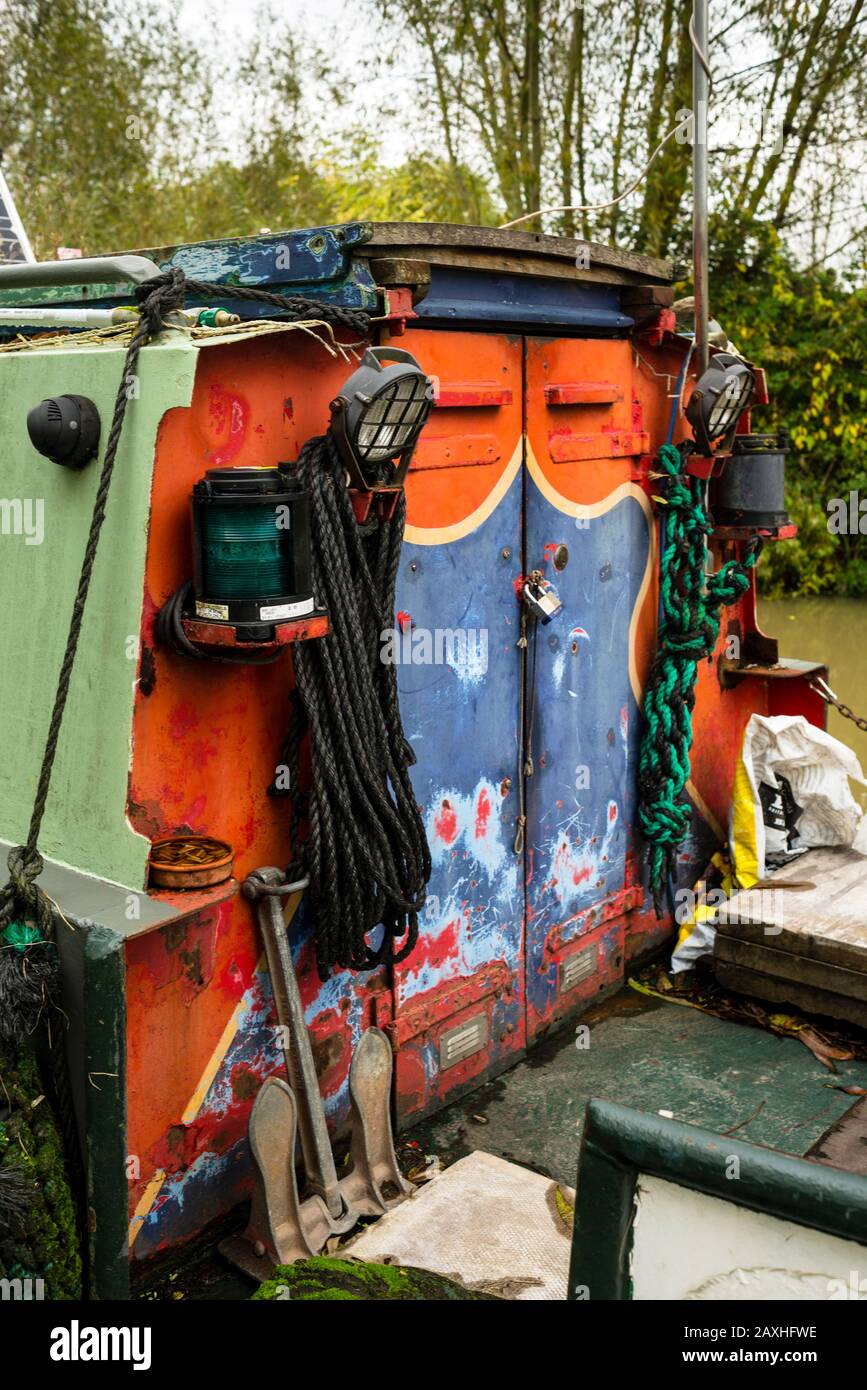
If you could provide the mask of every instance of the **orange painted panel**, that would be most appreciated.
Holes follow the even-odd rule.
[[[631,456],[648,448],[642,409],[634,400],[631,386],[633,371],[631,343],[618,340],[529,339],[527,346],[527,435],[532,458],[557,491],[576,503],[595,503],[633,476]],[[561,467],[575,461],[587,465],[578,469]]]
[[[431,529],[458,526],[482,507],[514,464],[522,442],[522,340],[504,335],[412,329],[393,341],[413,354],[435,382],[440,403],[435,405],[413,461],[407,483],[407,524]],[[453,468],[445,483],[441,472]]]
[[[185,829],[230,841],[236,852],[235,875],[240,881],[255,867],[287,865],[290,855],[290,801],[268,798],[289,718],[289,696],[294,685],[290,652],[267,667],[228,666],[182,657],[154,645],[153,622],[159,607],[193,573],[189,493],[207,468],[218,466],[271,466],[295,458],[305,441],[328,426],[328,403],[354,368],[354,362],[333,357],[307,334],[284,334],[207,349],[200,354],[191,408],[172,411],[162,421],[156,448],[142,624],[142,672],[148,672],[136,695],[128,813],[134,828],[151,838]],[[240,895],[169,927],[133,938],[127,948],[129,1151],[140,1160],[140,1176],[130,1189],[133,1208],[157,1172],[169,1174],[167,1189],[194,1166],[220,1160],[243,1137],[250,1105],[263,1075],[275,1065],[275,1054],[263,1047],[263,1031],[242,1023],[250,1038],[235,1038],[232,1019],[239,1004],[267,1011],[254,968],[262,952],[250,905]],[[327,1057],[338,1054],[330,1040],[340,1041],[383,979],[380,971],[345,989],[347,1016],[333,1013],[313,1024],[314,1043]],[[298,974],[305,1002],[315,1001],[321,987],[308,952]],[[344,1079],[326,1068],[322,1081],[326,1095]],[[233,1198],[228,1177],[221,1188],[224,1202]]]
[[[195,1134],[195,1115],[185,1122],[185,1114],[224,1028],[242,994],[254,967],[257,947],[247,922],[243,904],[236,899],[206,910],[170,928],[132,938],[127,947],[127,1018],[129,1149],[138,1161],[139,1173],[129,1192],[131,1209],[158,1168],[171,1172],[173,1145],[178,1168]]]
[[[134,719],[133,763],[130,784],[130,818],[136,829],[152,837],[184,828],[225,838],[236,848],[238,878],[264,863],[287,861],[286,804],[263,796],[273,777],[286,724],[292,679],[289,654],[267,668],[235,667],[195,661],[158,649],[153,656],[155,679],[151,695],[138,694]],[[168,413],[159,432],[153,482],[151,533],[147,559],[143,640],[152,647],[154,615],[167,599],[192,573],[189,497],[193,485],[209,466],[270,466],[295,458],[305,441],[328,426],[328,403],[352,368],[303,335],[280,335],[209,349],[200,355],[192,408]]]

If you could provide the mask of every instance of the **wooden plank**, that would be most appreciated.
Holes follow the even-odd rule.
[[[408,287],[411,291],[413,305],[423,299],[429,288],[431,279],[431,270],[429,261],[398,256],[399,257],[373,257],[366,262],[369,270],[376,284],[383,287]]]
[[[851,969],[771,946],[718,933],[715,942],[714,959],[757,971],[764,974],[867,1002],[867,971]]]
[[[454,269],[482,270],[487,272],[553,279],[564,279],[571,282],[623,286],[635,286],[638,282],[634,273],[615,267],[601,264],[579,269],[567,259],[559,259],[522,252],[511,254],[493,251],[478,251],[457,247],[418,246],[413,248],[430,265],[438,265]],[[396,245],[376,248],[390,259],[400,259],[402,247]],[[376,257],[372,257],[364,263],[371,268]]]
[[[415,254],[421,254],[420,248],[445,248],[468,251],[506,254],[517,259],[528,255],[569,262],[574,270],[579,256],[589,251],[591,265],[617,270],[634,279],[669,284],[674,280],[671,261],[572,238],[551,236],[539,233],[445,223],[383,223],[372,223],[372,234],[369,244],[379,254],[404,254],[410,246]]]
[[[766,879],[769,888],[744,890],[734,895],[718,912],[718,932],[763,944],[772,943],[775,948],[857,970],[867,970],[867,859],[849,848],[812,849]],[[816,885],[804,892],[777,886],[787,883],[807,882]]]
[[[657,323],[664,312],[672,307],[674,290],[670,285],[646,284],[625,287],[621,296],[621,309],[633,318],[638,328]]]
[[[394,256],[378,256],[370,258],[369,263],[371,272],[376,283],[385,286],[405,286],[420,287],[430,283],[430,263],[422,259]]]
[[[624,292],[622,299],[623,305],[633,311],[640,309],[653,309],[658,311],[672,307],[674,292],[672,287],[667,285],[642,284],[632,287]]]
[[[718,981],[724,987],[774,1003],[789,1004],[809,1014],[819,1014],[848,1021],[867,1029],[867,1004],[796,982],[782,980],[721,960],[715,970]]]

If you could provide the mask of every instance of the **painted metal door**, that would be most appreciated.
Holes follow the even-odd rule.
[[[638,728],[637,646],[650,592],[652,562],[650,502],[638,482],[638,459],[650,448],[639,399],[633,389],[633,347],[626,340],[529,340],[525,381],[527,446],[525,561],[527,572],[540,568],[557,587],[564,606],[560,616],[532,635],[526,700],[532,774],[527,780],[526,971],[528,1041],[620,980],[623,974],[625,915],[642,897],[633,880],[630,850]]]
[[[418,759],[412,778],[424,814],[434,867],[418,947],[395,972],[394,1020],[398,1113],[403,1118],[428,1111],[509,1063],[525,1046],[523,979],[523,887],[521,865],[513,850],[518,703],[517,607],[512,583],[521,566],[522,448],[522,340],[501,335],[417,330],[400,339],[436,381],[437,403],[418,450],[408,484],[408,523],[398,585],[402,647],[399,687],[406,731]]]
[[[395,973],[393,1022],[399,1117],[423,1114],[500,1069],[557,1020],[620,980],[624,971],[624,916],[642,895],[632,878],[630,835],[637,742],[637,647],[647,623],[652,568],[650,503],[638,480],[638,459],[650,447],[633,381],[632,346],[623,340],[513,339],[499,335],[416,330],[401,340],[437,380],[438,402],[420,445],[408,483],[408,525],[398,590],[403,641],[399,683],[405,726],[419,758],[413,778],[434,853],[430,895],[417,950]],[[520,648],[519,577],[536,567],[556,582],[565,606],[558,620],[537,629],[525,668]],[[527,822],[524,846],[515,850],[519,783],[529,752],[534,772],[524,780]],[[443,634],[464,645],[449,653]]]

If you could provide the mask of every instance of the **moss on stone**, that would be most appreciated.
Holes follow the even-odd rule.
[[[498,1301],[494,1295],[470,1290],[446,1277],[419,1268],[370,1263],[328,1256],[320,1256],[277,1268],[272,1278],[262,1284],[252,1299],[267,1301],[315,1301],[319,1300],[382,1301],[456,1301],[473,1300]]]
[[[48,1100],[44,1096],[35,1059],[30,1052],[0,1043],[0,1167],[16,1172],[32,1191],[32,1198],[23,1221],[0,1228],[0,1278],[43,1278],[47,1296],[52,1299],[76,1299],[81,1297],[81,1265],[75,1208],[65,1169],[63,1147]]]

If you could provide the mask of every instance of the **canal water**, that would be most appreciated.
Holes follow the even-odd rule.
[[[758,600],[759,627],[766,633],[778,639],[780,656],[827,663],[830,668],[829,684],[840,700],[851,707],[856,714],[867,718],[867,599],[829,598],[796,598],[776,600]],[[830,707],[827,731],[855,751],[867,776],[867,735]],[[861,804],[867,807],[867,789],[852,786],[852,790]]]

